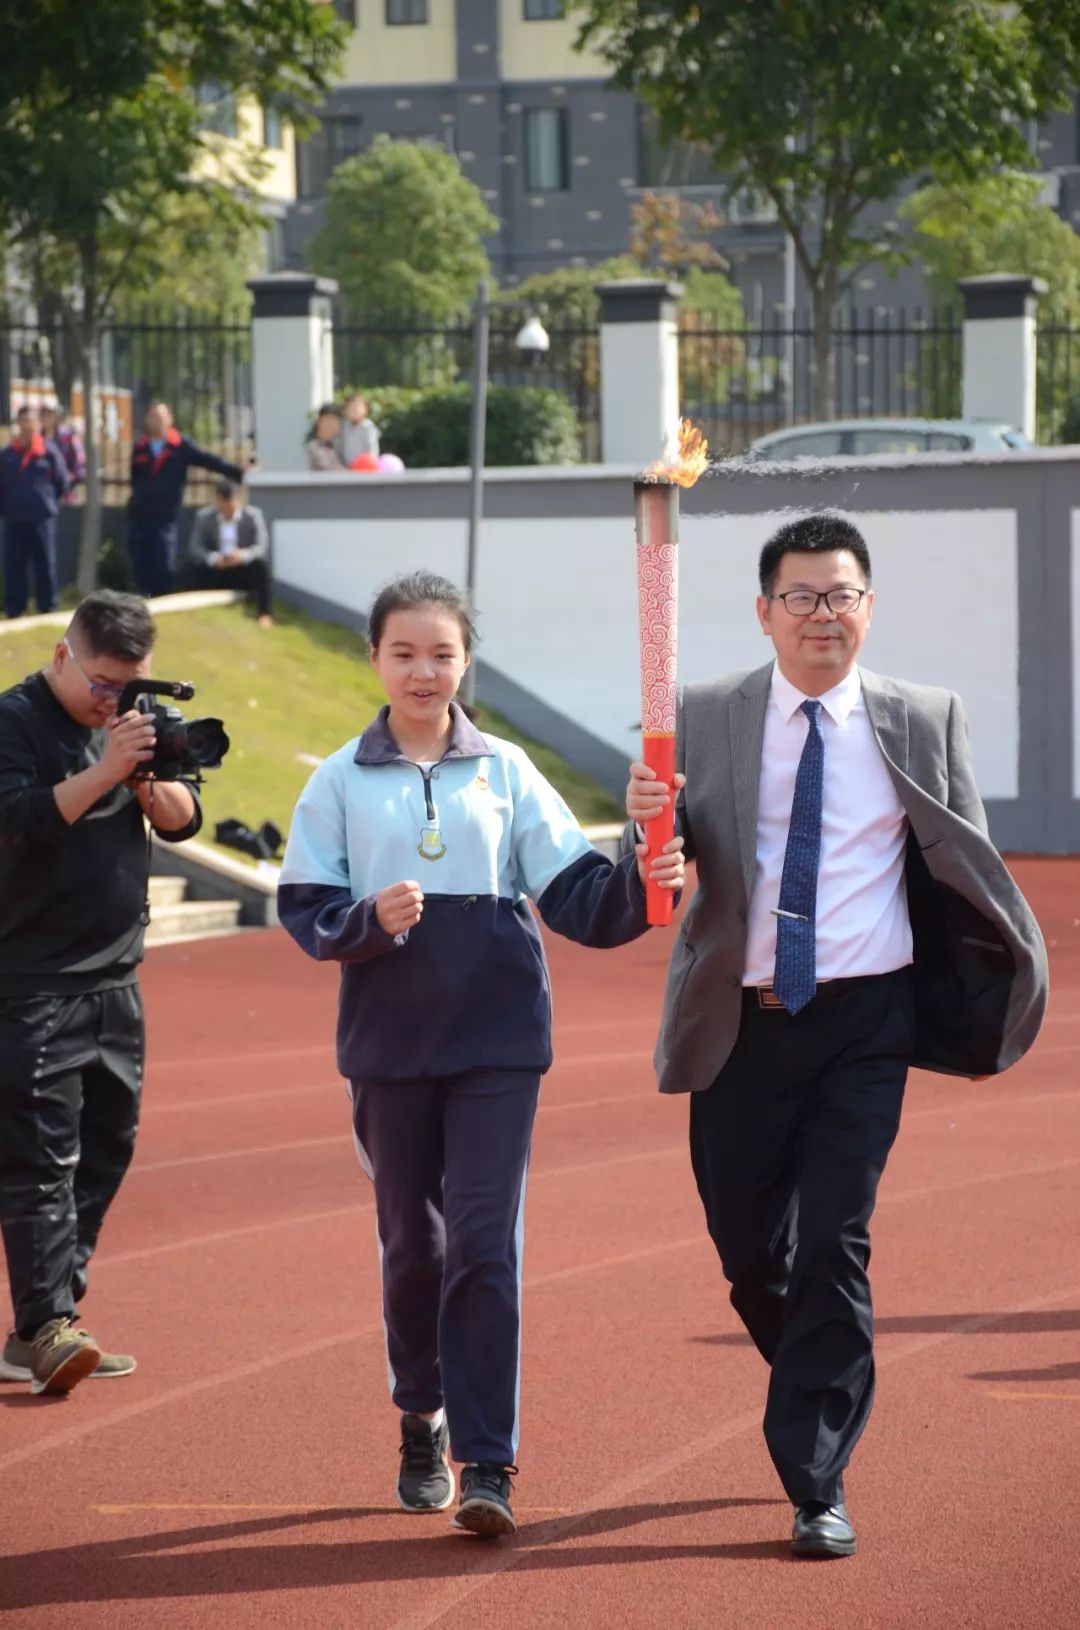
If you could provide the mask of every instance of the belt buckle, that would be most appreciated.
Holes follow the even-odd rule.
[[[771,985],[759,985],[757,988],[759,1008],[772,1010],[783,1008],[783,1004]]]

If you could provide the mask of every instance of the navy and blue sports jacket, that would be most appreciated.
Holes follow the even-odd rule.
[[[309,956],[342,963],[337,1047],[339,1071],[350,1080],[412,1079],[494,1067],[546,1071],[552,1061],[550,984],[542,943],[526,899],[532,898],[547,926],[587,946],[606,947],[627,943],[646,931],[645,898],[633,854],[613,864],[592,848],[568,807],[519,747],[477,730],[452,704],[452,735],[444,757],[428,770],[404,758],[390,731],[385,707],[368,729],[326,760],[313,774],[295,809],[277,897],[280,920]],[[377,922],[374,897],[383,889],[411,877],[425,890],[423,916],[409,932],[392,938]]]
[[[129,516],[131,523],[157,525],[175,522],[182,503],[188,469],[193,466],[205,469],[237,482],[243,481],[244,473],[240,467],[203,448],[181,434],[173,427],[167,432],[163,446],[156,456],[146,436],[141,437],[134,446],[131,461],[131,492]]]
[[[37,435],[27,448],[14,441],[0,451],[0,501],[5,519],[15,524],[39,523],[56,515],[69,484],[62,457],[56,446]]]

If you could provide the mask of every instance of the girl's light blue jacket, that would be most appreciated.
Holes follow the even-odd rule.
[[[541,939],[526,901],[532,898],[547,926],[588,946],[609,947],[629,942],[646,931],[645,898],[633,854],[613,865],[591,847],[564,801],[517,746],[479,732],[453,703],[451,741],[440,762],[426,769],[404,759],[388,727],[386,707],[366,731],[331,756],[314,772],[295,810],[281,875],[277,909],[283,925],[310,956],[342,962],[337,1048],[341,1074],[353,1080],[411,1079],[488,1068],[546,1070],[551,1062],[551,989]],[[393,938],[377,922],[374,898],[385,886],[415,878],[424,890],[423,916],[408,933]]]

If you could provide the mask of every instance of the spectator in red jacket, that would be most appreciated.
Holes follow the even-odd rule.
[[[145,596],[163,595],[172,591],[179,519],[188,468],[195,465],[239,483],[244,477],[241,468],[198,445],[175,429],[169,405],[159,401],[151,404],[145,419],[146,432],[133,447],[127,541],[137,590]]]
[[[43,438],[37,412],[27,406],[18,411],[16,436],[0,453],[0,503],[5,521],[3,552],[5,607],[8,617],[20,617],[26,612],[28,597],[28,570],[32,570],[38,613],[55,610],[57,590],[55,542],[56,515],[69,483],[62,457],[54,445]]]

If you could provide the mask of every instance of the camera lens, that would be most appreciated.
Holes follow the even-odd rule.
[[[221,720],[213,718],[203,718],[190,721],[187,725],[184,758],[198,768],[217,768],[229,747],[229,740]]]

